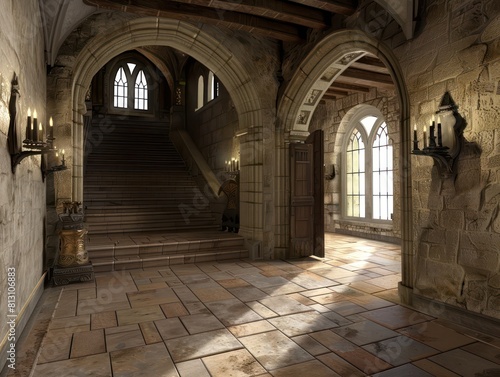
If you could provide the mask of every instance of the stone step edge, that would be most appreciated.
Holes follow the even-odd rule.
[[[249,254],[248,250],[233,249],[226,251],[196,252],[184,253],[173,255],[166,255],[150,257],[122,259],[115,258],[106,260],[102,257],[91,261],[93,266],[94,272],[105,272],[138,269],[165,267],[173,265],[211,262],[244,259],[249,258]]]

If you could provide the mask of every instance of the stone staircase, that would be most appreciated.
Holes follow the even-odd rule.
[[[214,258],[245,257],[242,237],[218,232],[218,221],[212,213],[208,202],[190,175],[183,161],[168,137],[168,123],[150,120],[107,116],[106,134],[102,132],[100,125],[104,121],[94,121],[89,132],[92,146],[85,160],[84,193],[85,220],[88,233],[86,246],[95,269],[100,271],[129,268],[142,268],[152,263],[156,266],[163,264],[192,262]]]

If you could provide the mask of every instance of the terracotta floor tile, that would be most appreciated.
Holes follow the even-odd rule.
[[[306,311],[310,311],[310,308],[307,306],[302,304],[296,300],[288,296],[275,296],[273,297],[269,297],[259,300],[259,302],[280,315],[284,315]]]
[[[174,292],[172,288],[160,288],[156,289],[136,292],[131,292],[127,294],[132,308],[135,308],[162,304],[175,302],[179,302],[179,298],[177,296]]]
[[[372,321],[394,330],[399,328],[406,327],[426,321],[432,320],[433,318],[416,311],[400,306],[392,306],[360,313],[360,315]]]
[[[359,377],[363,377],[367,375],[355,367],[353,365],[334,353],[330,351],[329,353],[318,355],[317,359],[339,374],[340,376]]]
[[[165,340],[182,337],[189,335],[189,334],[182,323],[179,318],[173,317],[175,318],[162,319],[155,322],[156,327],[163,340]]]
[[[239,325],[228,327],[228,329],[235,337],[239,337],[251,335],[269,331],[272,331],[276,329],[272,324],[265,320],[260,320],[262,321],[257,321]]]
[[[140,329],[146,344],[152,344],[162,342],[163,340],[157,329],[154,322],[144,322],[139,324]]]
[[[237,299],[230,299],[228,300],[210,302],[206,303],[207,308],[226,326],[230,326],[260,320],[263,318],[259,315],[248,306]]]
[[[462,376],[470,377],[483,376],[500,376],[500,365],[483,358],[460,349],[456,349],[436,355],[428,359]]]
[[[247,286],[228,288],[228,291],[235,297],[244,302],[255,301],[268,297],[268,294],[262,290],[258,289],[258,288],[247,285]]]
[[[273,376],[278,377],[301,377],[305,376],[312,377],[342,377],[324,364],[317,360],[312,360],[314,361],[310,361],[293,365],[275,370],[272,371]]]
[[[175,303],[161,304],[160,306],[162,310],[167,318],[176,317],[187,315],[189,315],[188,311],[182,303],[178,302],[173,302]]]
[[[91,314],[91,329],[94,330],[102,328],[106,328],[118,326],[117,325],[116,311],[107,311],[105,312],[98,312],[100,313]]]
[[[385,327],[370,321],[363,321],[340,327],[332,330],[339,335],[345,338],[351,342],[358,345],[364,345],[397,336],[397,333]]]
[[[434,376],[426,372],[412,364],[408,364],[401,366],[382,372],[373,375],[373,377],[403,377],[401,376],[408,377],[432,377]]]
[[[214,315],[210,314],[195,314],[197,315],[184,316],[179,318],[189,333],[190,334],[194,334],[214,330],[225,328],[225,327]]]
[[[303,313],[294,314],[272,318],[268,320],[271,324],[280,330],[286,335],[290,337],[338,327],[338,325],[321,314],[314,312],[307,312]]]
[[[314,356],[329,353],[329,349],[325,347],[309,335],[301,335],[291,338],[292,340],[309,353]]]
[[[194,376],[199,377],[211,377],[203,362],[199,359],[195,359],[187,361],[176,363],[177,370],[179,371],[180,377],[190,377]]]
[[[427,359],[421,359],[423,360],[414,361],[413,364],[433,376],[448,377],[459,377],[459,375],[453,372],[448,369],[441,366]]]
[[[106,334],[106,347],[108,352],[141,346],[145,344],[141,331],[137,329],[137,330],[116,333],[110,334]]]

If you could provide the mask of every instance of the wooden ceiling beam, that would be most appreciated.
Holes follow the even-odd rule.
[[[357,0],[290,0],[293,2],[316,8],[343,15],[352,15],[355,11],[357,7]]]
[[[300,27],[287,23],[276,21],[261,17],[230,11],[223,11],[223,13],[219,10],[201,7],[189,4],[181,4],[170,1],[169,2],[158,0],[83,0],[85,4],[102,9],[110,10],[114,10],[148,16],[171,18],[183,21],[203,23],[226,27],[233,30],[240,30],[279,40],[290,42],[298,42],[303,41],[303,32]]]
[[[335,81],[334,81],[331,86],[332,89],[345,90],[351,92],[368,93],[371,89],[367,86],[356,85],[350,84],[342,83]]]
[[[386,89],[393,89],[394,85],[392,79],[390,75],[375,72],[367,71],[355,68],[347,68],[338,78],[337,76],[336,82],[347,84],[364,86],[368,86]]]
[[[234,1],[210,0],[173,0],[177,2],[218,9],[221,16],[224,16],[224,11],[234,11],[277,20],[315,29],[325,29],[329,27],[331,23],[331,15],[325,11],[281,0],[256,0]]]

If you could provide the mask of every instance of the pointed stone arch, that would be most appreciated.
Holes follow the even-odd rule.
[[[232,99],[238,115],[240,133],[244,133],[246,129],[262,127],[263,122],[261,101],[251,75],[237,55],[240,50],[244,51],[237,41],[219,36],[215,38],[209,31],[181,21],[148,17],[128,21],[108,32],[99,35],[91,39],[80,52],[75,61],[71,90],[72,96],[72,171],[71,182],[66,182],[71,188],[72,200],[83,201],[83,168],[84,150],[83,117],[86,112],[85,98],[92,79],[99,69],[116,56],[128,50],[139,49],[144,46],[166,46],[174,48],[191,56],[210,69],[224,84]],[[262,240],[263,218],[258,216],[262,212],[256,209],[262,203],[245,203],[249,212],[256,215],[245,218],[246,224],[242,223],[240,234],[252,239]],[[245,162],[241,161],[242,174],[245,168]],[[255,182],[262,182],[262,178],[254,177]],[[243,52],[238,56],[246,56]],[[255,176],[255,171],[250,172]]]
[[[278,129],[283,132],[282,138],[286,142],[297,140],[302,141],[308,136],[309,122],[322,95],[336,78],[353,62],[365,55],[370,54],[379,58],[388,69],[393,80],[399,101],[399,110],[401,142],[400,154],[402,159],[400,171],[401,177],[400,196],[402,203],[401,223],[402,243],[402,279],[400,290],[405,298],[407,292],[405,288],[412,288],[414,279],[412,210],[410,168],[411,134],[409,117],[410,113],[409,99],[404,80],[398,61],[390,49],[379,41],[368,36],[360,30],[343,30],[330,34],[318,43],[303,60],[288,83],[277,109],[277,119]],[[281,158],[286,159],[287,148],[282,146]],[[287,179],[287,172],[283,169],[278,175]],[[287,206],[286,202],[281,201],[277,206]],[[286,185],[285,181],[280,185]]]

